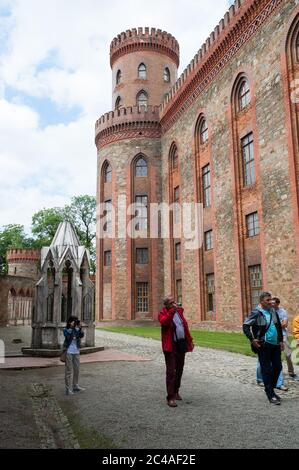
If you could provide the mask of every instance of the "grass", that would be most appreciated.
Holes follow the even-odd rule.
[[[257,357],[251,350],[249,342],[243,333],[216,332],[197,330],[193,329],[191,332],[195,346],[199,346],[214,349],[218,349],[250,356]],[[143,327],[128,326],[122,327],[117,326],[113,327],[99,327],[98,329],[104,330],[117,333],[121,333],[153,339],[161,341],[161,331],[160,327],[151,327],[153,326]]]
[[[71,426],[73,432],[75,436],[79,443],[81,449],[112,449],[117,447],[111,439],[107,438],[98,432],[95,428],[87,426],[84,424],[78,412],[71,403],[66,403],[65,401],[59,403],[63,411],[67,417]]]

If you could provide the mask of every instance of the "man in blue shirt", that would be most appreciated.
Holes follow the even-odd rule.
[[[281,352],[284,348],[282,329],[279,317],[272,305],[272,298],[270,292],[263,292],[260,296],[260,304],[251,313],[245,321],[243,325],[243,333],[247,336],[251,343],[252,350],[258,354],[266,394],[270,403],[277,405],[281,405],[280,397],[273,392],[282,369],[281,356]]]

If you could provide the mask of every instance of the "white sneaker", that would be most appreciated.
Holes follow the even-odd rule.
[[[78,392],[83,391],[86,389],[82,387],[81,387],[77,385],[77,387],[76,385],[73,389],[73,392]]]
[[[72,390],[68,389],[66,389],[66,395],[74,395],[74,392]]]

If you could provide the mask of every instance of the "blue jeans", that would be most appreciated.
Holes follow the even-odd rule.
[[[257,382],[262,383],[263,381],[261,372],[261,368],[259,360],[257,361],[256,378]],[[283,372],[283,370],[281,370],[281,372],[279,376],[277,381],[276,388],[278,388],[284,385]]]

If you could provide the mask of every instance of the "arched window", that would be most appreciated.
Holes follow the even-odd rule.
[[[112,181],[112,169],[110,164],[108,162],[104,170],[104,182],[107,183]]]
[[[137,96],[137,106],[147,106],[148,98],[147,93],[143,90],[139,92]]]
[[[141,79],[146,79],[146,67],[144,63],[141,63],[138,68],[138,78]]]
[[[240,84],[238,95],[238,103],[239,111],[240,111],[244,109],[249,105],[251,100],[250,91],[249,85],[247,79],[243,79]]]
[[[137,161],[135,167],[135,176],[138,177],[147,177],[148,175],[148,168],[146,160],[142,157],[140,157]]]
[[[177,148],[175,144],[173,144],[170,151],[170,155],[171,167],[172,171],[178,169],[178,152]]]
[[[164,72],[164,81],[168,83],[170,82],[170,72],[168,67],[165,67]]]
[[[119,85],[121,81],[121,70],[118,70],[116,76],[116,85]]]
[[[165,67],[164,72],[164,82],[165,82],[169,83],[170,81],[170,72],[168,67]]]
[[[208,141],[209,135],[208,131],[208,127],[206,119],[203,118],[200,125],[199,130],[199,136],[200,144],[204,144]]]
[[[121,98],[122,97],[118,96],[115,103],[115,109],[118,109],[120,107],[121,103]]]

